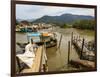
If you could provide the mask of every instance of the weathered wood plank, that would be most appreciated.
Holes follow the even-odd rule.
[[[82,60],[78,59],[79,60],[71,60],[70,63],[77,66],[78,65],[79,65],[89,68],[94,69],[95,67],[95,62],[90,61],[86,60]]]

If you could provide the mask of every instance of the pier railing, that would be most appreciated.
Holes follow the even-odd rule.
[[[80,59],[83,59],[93,61],[95,60],[95,48],[90,46],[89,48],[88,45],[88,40],[87,42],[85,38],[82,38],[78,35],[74,35],[72,32],[72,38],[71,39],[72,45],[75,45],[73,46],[77,49],[76,50],[78,53],[80,57]]]

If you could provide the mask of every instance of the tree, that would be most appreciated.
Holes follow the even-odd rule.
[[[68,26],[70,25],[63,23],[65,24],[61,25],[61,28],[70,28],[72,26]]]
[[[73,28],[84,29],[94,30],[95,28],[95,20],[80,20],[76,21],[73,25]]]

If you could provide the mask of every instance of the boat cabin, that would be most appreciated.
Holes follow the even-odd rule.
[[[32,38],[34,40],[32,41],[39,45],[44,44],[45,42],[46,46],[47,47],[51,47],[57,45],[57,40],[54,33],[42,32],[43,33],[36,32],[34,33],[30,33],[27,35],[28,41],[29,42],[30,42]]]

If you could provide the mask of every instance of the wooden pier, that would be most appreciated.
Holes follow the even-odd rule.
[[[80,59],[86,59],[84,60],[94,61],[95,59],[95,51],[91,50],[88,49],[86,44],[87,44],[84,38],[82,38],[79,36],[74,36],[72,32],[72,46],[73,44],[80,57]]]
[[[37,49],[36,54],[36,56],[31,68],[25,68],[21,71],[18,73],[27,73],[40,72],[44,72],[48,71],[47,64],[47,59],[45,59],[46,57],[45,49],[44,45],[42,46],[41,46]],[[17,63],[19,63],[18,66],[20,66],[20,58],[19,60],[17,56]],[[19,68],[20,70],[20,67]]]
[[[68,63],[70,63],[70,64],[75,66],[78,67],[78,66],[81,67],[79,66],[86,67],[87,70],[88,68],[91,69],[95,69],[95,56],[96,58],[95,53],[97,51],[92,51],[87,48],[85,39],[80,37],[81,36],[77,36],[72,33],[71,40],[71,46],[75,46],[74,47],[76,51],[79,56],[79,59],[71,59],[70,62],[68,58]],[[68,55],[70,55],[69,53]],[[70,47],[70,46],[69,45],[69,47]]]

